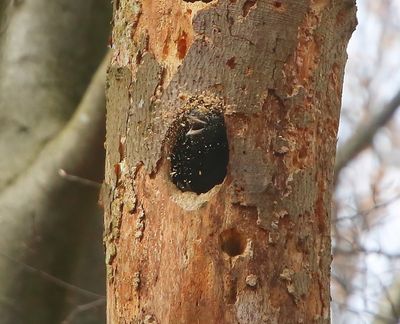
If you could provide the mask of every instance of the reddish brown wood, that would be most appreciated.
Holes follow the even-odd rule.
[[[108,323],[329,323],[330,216],[331,186],[346,46],[355,23],[352,1],[251,1],[247,0],[200,2],[146,0],[140,1],[120,1],[114,12],[114,53],[109,75],[107,121],[105,200],[105,239],[108,276]],[[169,157],[180,115],[194,106],[205,110],[219,108],[225,116],[230,153],[227,175],[223,183],[203,195],[181,191],[171,182]]]

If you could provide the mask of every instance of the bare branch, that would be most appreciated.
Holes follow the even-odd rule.
[[[59,169],[58,172],[59,176],[69,181],[70,181],[91,187],[92,187],[98,190],[101,188],[101,183],[88,179],[84,178],[74,175],[68,173],[63,169]]]
[[[336,176],[339,174],[342,169],[364,149],[370,145],[373,138],[379,129],[385,125],[390,119],[400,104],[400,90],[392,99],[391,101],[386,104],[382,110],[372,118],[368,123],[360,125],[356,130],[351,138],[338,150],[336,158],[335,172]]]
[[[71,261],[77,254],[88,228],[101,221],[96,204],[98,192],[64,179],[57,174],[59,169],[67,170],[71,173],[95,179],[100,175],[103,168],[102,159],[104,132],[105,102],[105,73],[108,65],[109,57],[107,56],[99,67],[87,89],[74,115],[63,129],[50,141],[45,146],[27,170],[20,175],[0,193],[0,245],[3,253],[27,264],[33,264],[37,267],[53,274],[59,274],[53,265],[65,268],[61,278],[68,278],[72,266]],[[4,295],[11,300],[17,300],[24,316],[34,316],[41,311],[50,317],[51,312],[42,309],[52,295],[42,296],[31,302],[32,293],[45,287],[49,289],[50,285],[39,278],[33,278],[22,271],[15,271],[15,265],[0,257],[0,295]],[[3,317],[13,319],[11,310],[0,308]],[[35,218],[35,229],[33,232],[31,219]]]
[[[3,30],[0,41],[0,136],[2,140],[0,148],[0,190],[2,190],[15,180],[18,175],[31,165],[45,144],[58,134],[68,121],[78,105],[90,80],[106,51],[106,42],[109,34],[110,0],[97,0],[95,6],[92,1],[66,0],[49,1],[45,0],[26,1],[16,0],[0,0],[0,9],[3,13],[0,25]]]
[[[381,203],[378,203],[374,205],[374,206],[370,208],[365,210],[361,210],[356,213],[352,215],[337,217],[336,214],[333,218],[333,222],[340,222],[350,220],[354,220],[358,218],[364,217],[371,213],[380,209],[382,209],[396,202],[400,199],[400,195],[396,195],[396,196],[389,199]]]
[[[400,283],[397,277],[390,287],[385,287],[382,283],[383,293],[382,300],[380,304],[379,310],[375,317],[373,321],[374,324],[399,323],[400,303],[399,285]]]
[[[65,320],[63,320],[61,324],[70,324],[77,316],[83,312],[85,312],[94,308],[100,307],[106,304],[106,300],[104,297],[85,304],[79,305],[67,316]]]
[[[104,296],[87,290],[69,283],[57,278],[46,272],[19,261],[8,256],[1,252],[0,251],[0,256],[8,260],[9,261],[19,265],[26,271],[33,273],[39,276],[43,279],[48,281],[60,287],[82,295],[87,297],[94,298],[92,297],[104,299]]]
[[[340,254],[345,255],[349,255],[349,256],[353,255],[356,256],[357,254],[361,254],[361,253],[369,255],[372,254],[380,255],[390,259],[399,259],[400,257],[400,253],[389,253],[384,251],[380,249],[367,249],[363,247],[359,246],[358,247],[354,247],[350,249],[347,249],[336,247],[333,248],[332,253],[334,255]]]

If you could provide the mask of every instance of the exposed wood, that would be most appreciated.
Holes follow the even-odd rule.
[[[107,106],[106,173],[104,189],[108,316],[108,323],[296,323],[329,322],[330,214],[331,189],[346,45],[355,25],[355,7],[351,1],[206,1],[121,1],[115,3],[113,38],[114,53],[108,77]],[[229,161],[225,181],[206,193],[181,192],[171,181],[169,156],[183,115],[195,109],[210,110],[215,108],[223,111],[229,145]]]

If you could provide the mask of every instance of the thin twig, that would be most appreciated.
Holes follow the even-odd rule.
[[[91,298],[105,298],[105,296],[95,293],[74,285],[64,281],[46,272],[31,266],[23,262],[17,260],[1,252],[0,251],[0,256],[8,260],[13,263],[20,265],[25,271],[35,274],[44,279],[60,287],[74,292]]]
[[[383,256],[390,259],[399,259],[400,257],[400,253],[388,253],[380,249],[367,249],[363,247],[359,246],[360,247],[356,247],[349,249],[347,249],[335,247],[332,249],[332,253],[334,256],[338,254],[343,255],[355,255],[363,253],[364,254],[369,255],[374,254]]]
[[[59,176],[63,178],[72,182],[78,183],[84,185],[98,189],[100,189],[102,184],[95,181],[67,173],[64,169],[59,169],[58,172]]]
[[[348,220],[353,220],[362,217],[364,217],[373,212],[379,209],[387,207],[392,204],[396,202],[400,199],[400,195],[396,195],[396,196],[384,202],[376,204],[372,207],[368,209],[364,210],[361,210],[354,214],[340,217],[333,218],[333,222],[337,222],[336,223]]]
[[[105,305],[106,301],[107,300],[103,297],[104,298],[100,298],[88,303],[79,305],[75,307],[75,309],[71,311],[67,317],[60,323],[62,324],[71,324],[75,317],[76,317],[81,313],[92,309],[95,308]]]

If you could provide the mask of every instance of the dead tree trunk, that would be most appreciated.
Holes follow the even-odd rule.
[[[353,1],[333,0],[294,0],[288,1],[256,0],[173,1],[159,0],[115,0],[113,38],[113,57],[108,77],[107,104],[106,176],[104,185],[105,235],[107,274],[108,323],[295,323],[329,322],[330,216],[331,189],[346,46],[355,25],[355,7]]]

